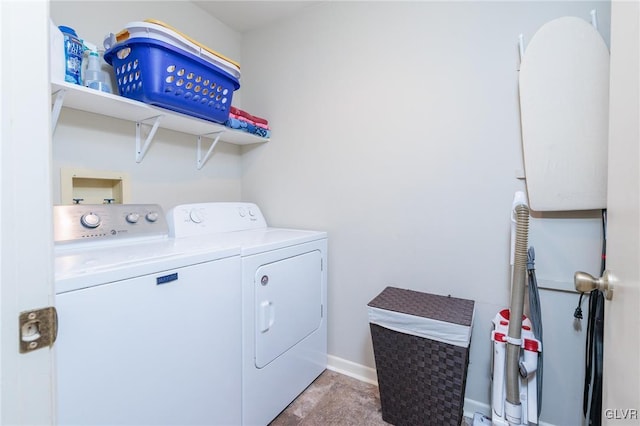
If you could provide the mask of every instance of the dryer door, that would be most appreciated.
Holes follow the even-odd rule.
[[[321,252],[316,250],[260,266],[256,271],[254,278],[255,298],[255,362],[257,368],[262,368],[317,329],[320,325],[322,317],[321,284]]]

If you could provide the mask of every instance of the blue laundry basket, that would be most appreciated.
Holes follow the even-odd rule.
[[[156,39],[139,37],[128,39],[111,47],[104,54],[105,61],[114,67],[119,95],[132,99],[217,123],[224,123],[228,118],[234,91],[240,88],[239,80],[214,64],[170,44]]]

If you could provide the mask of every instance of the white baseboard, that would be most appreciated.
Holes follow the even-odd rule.
[[[373,384],[377,386],[377,374],[375,369],[344,359],[334,356],[328,354],[328,369],[334,371],[367,383]],[[484,403],[467,398],[464,399],[464,417],[474,418],[474,413],[478,412],[488,417],[491,415],[491,408],[489,404]],[[540,422],[538,426],[554,426],[552,423]]]
[[[332,355],[328,355],[328,369],[370,384],[378,385],[376,370],[372,368],[346,360]]]

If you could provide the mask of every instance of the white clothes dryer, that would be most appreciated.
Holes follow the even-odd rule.
[[[54,206],[55,257],[55,302],[59,319],[59,333],[54,347],[57,378],[57,425],[236,425],[241,423],[241,296],[240,285],[241,263],[238,249],[170,239],[164,214],[158,205],[114,205]]]
[[[188,239],[240,247],[242,262],[242,339],[243,345],[242,368],[242,424],[247,425],[266,425],[272,420],[327,368],[327,232],[268,227],[259,207],[251,203],[201,203],[176,206],[168,212],[170,234],[178,240]]]

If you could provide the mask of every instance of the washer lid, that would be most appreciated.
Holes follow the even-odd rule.
[[[186,240],[177,242],[173,238],[160,241],[126,244],[88,249],[56,247],[55,254],[55,290],[57,294],[65,292],[158,272],[239,255],[241,250],[237,247],[222,246],[210,242]]]

